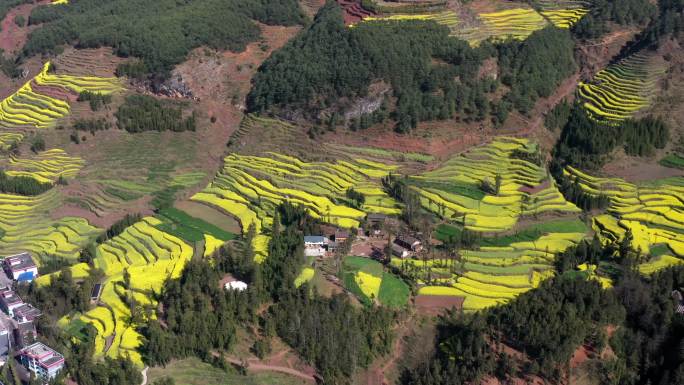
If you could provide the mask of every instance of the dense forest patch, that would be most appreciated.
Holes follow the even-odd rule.
[[[380,81],[391,85],[396,104],[391,114],[398,132],[409,132],[419,121],[451,119],[457,115],[469,120],[483,120],[490,117],[496,124],[503,122],[512,108],[528,113],[537,98],[549,95],[561,81],[574,71],[573,44],[570,32],[551,27],[535,32],[524,42],[515,41],[503,44],[496,48],[487,43],[473,49],[467,42],[450,36],[449,28],[431,21],[394,21],[374,23],[362,23],[351,28],[344,26],[340,8],[330,2],[317,15],[313,24],[280,50],[274,53],[262,66],[253,81],[254,86],[248,97],[248,108],[253,111],[300,109],[318,120],[320,111],[333,110],[331,121],[340,117],[336,114],[340,98],[352,99],[369,95],[369,84]],[[483,60],[493,57],[499,59],[500,80],[493,79],[499,74],[481,77],[478,73]],[[502,84],[514,90],[502,98],[491,97]]]
[[[614,290],[606,291],[595,281],[563,276],[547,281],[539,288],[525,294],[508,304],[483,313],[468,315],[452,313],[440,318],[434,356],[405,371],[401,384],[462,384],[476,382],[486,376],[495,376],[502,380],[539,376],[554,381],[563,381],[569,374],[567,365],[576,348],[584,344],[591,346],[599,353],[608,346],[615,354],[597,362],[591,374],[602,384],[680,384],[684,379],[684,363],[681,354],[672,354],[684,343],[684,318],[673,311],[675,304],[671,297],[672,290],[680,289],[684,283],[684,268],[666,269],[647,282],[635,273],[626,271]],[[499,347],[504,344],[526,354],[524,360]]]
[[[56,51],[60,45],[75,43],[79,48],[95,48],[101,46],[112,46],[117,54],[124,57],[131,56],[142,58],[146,72],[163,74],[182,61],[191,49],[204,45],[218,49],[242,50],[248,42],[256,40],[260,34],[259,29],[252,19],[268,24],[279,24],[290,25],[302,22],[303,18],[296,0],[204,0],[188,2],[180,2],[173,0],[150,1],[127,0],[116,0],[103,3],[97,0],[83,0],[59,7],[43,6],[36,9],[31,13],[29,23],[42,25],[31,34],[24,50],[25,56]]]

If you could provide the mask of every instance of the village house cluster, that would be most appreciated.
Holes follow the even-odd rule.
[[[43,314],[40,310],[25,302],[12,288],[13,284],[29,283],[38,276],[38,268],[30,254],[26,252],[4,257],[2,261],[4,276],[0,277],[4,281],[0,287],[0,308],[4,314],[0,314],[0,362],[4,364],[13,359],[17,359],[26,370],[36,378],[46,381],[55,377],[64,367],[65,361],[63,355],[41,342],[36,341],[37,333],[34,321]],[[17,357],[10,356],[13,351]]]

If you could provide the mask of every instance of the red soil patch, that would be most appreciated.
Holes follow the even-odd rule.
[[[0,41],[0,47],[4,50],[6,54],[14,54],[15,52],[23,47],[32,28],[28,26],[20,27],[14,22],[15,17],[22,15],[27,23],[29,16],[34,7],[51,2],[48,0],[41,0],[41,1],[34,3],[23,4],[9,10],[6,16],[1,22]]]
[[[300,2],[302,7],[307,15],[312,18],[315,16],[319,9],[324,5],[326,1],[324,0],[301,0]]]
[[[344,21],[346,25],[350,25],[358,22],[362,20],[367,17],[374,15],[374,12],[364,9],[361,4],[360,0],[337,0],[337,3],[342,7],[343,11],[343,15]]]
[[[534,187],[524,186],[521,187],[517,190],[528,194],[535,194],[549,187],[551,182],[547,179],[545,179],[542,183]]]
[[[585,345],[581,345],[576,349],[571,358],[570,363],[570,368],[576,368],[578,367],[590,359],[590,355],[592,354],[593,350],[590,346]]]
[[[220,167],[228,138],[238,128],[243,116],[242,111],[245,107],[244,100],[251,86],[251,79],[262,62],[275,50],[281,47],[301,29],[297,26],[291,27],[260,25],[262,32],[262,41],[249,44],[243,52],[224,51],[220,52],[199,48],[190,53],[188,60],[176,67],[174,73],[180,75],[195,97],[199,99],[197,110],[206,114],[206,123],[198,132],[200,141],[206,146],[207,163],[214,171]],[[213,123],[208,122],[212,117],[216,121]]]
[[[34,92],[64,101],[69,102],[75,102],[78,98],[77,94],[66,89],[61,87],[39,85],[32,81],[31,86]]]
[[[417,295],[414,302],[419,313],[424,314],[436,315],[441,313],[444,310],[454,308],[461,309],[464,301],[464,297],[453,296],[429,295]]]
[[[481,130],[466,128],[454,129],[455,122],[423,122],[414,134],[399,134],[395,132],[389,126],[378,125],[359,132],[353,132],[345,130],[337,130],[340,132],[325,136],[327,141],[336,142],[347,145],[363,147],[373,147],[402,152],[414,152],[430,154],[439,158],[446,158],[455,153],[463,151],[475,145],[488,141],[489,137]]]
[[[622,178],[629,182],[636,182],[660,179],[678,176],[682,176],[682,171],[674,168],[665,167],[655,163],[651,160],[625,156],[620,156],[604,166],[602,170],[608,175]]]

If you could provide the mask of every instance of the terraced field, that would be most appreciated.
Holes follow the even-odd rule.
[[[604,243],[621,242],[629,230],[632,237],[631,248],[641,254],[645,262],[639,267],[643,272],[650,273],[672,264],[681,263],[684,256],[684,177],[672,178],[639,185],[632,184],[618,178],[605,178],[595,177],[569,167],[565,172],[566,177],[576,181],[585,193],[595,196],[604,195],[610,199],[609,214],[594,217],[594,228]],[[668,246],[665,253],[655,253],[651,251],[663,245]]]
[[[102,231],[91,225],[83,218],[66,217],[56,220],[50,218],[50,213],[61,204],[61,198],[58,192],[53,189],[41,195],[33,197],[6,194],[0,194],[0,231],[5,234],[0,237],[0,249],[4,255],[27,251],[31,252],[38,257],[39,263],[48,258],[57,257],[72,260],[76,259],[81,249]]]
[[[50,63],[46,62],[43,67],[42,71],[13,94],[4,99],[0,104],[0,127],[9,128],[45,128],[53,126],[57,120],[67,115],[70,110],[70,106],[66,99],[64,92],[77,94],[83,91],[106,94],[118,91],[123,88],[119,80],[115,78],[104,78],[88,76],[59,75],[49,72]]]
[[[537,0],[533,4],[538,7],[540,14],[546,18],[558,28],[570,28],[575,24],[585,15],[589,12],[592,5],[590,1],[586,0],[563,0],[559,1],[551,0]]]
[[[370,16],[363,19],[362,22],[381,22],[404,21],[416,20],[433,21],[439,24],[444,25],[451,29],[456,29],[459,23],[457,14],[452,11],[448,10],[443,12],[420,14],[389,14],[385,16]]]
[[[616,124],[632,117],[638,112],[650,106],[656,89],[658,79],[663,75],[666,67],[660,60],[647,54],[638,53],[609,66],[597,74],[592,81],[588,83],[580,82],[578,89],[578,96],[585,110],[592,119],[605,124]]]
[[[529,161],[514,157],[515,153],[534,154],[537,146],[524,139],[499,137],[489,144],[481,147],[474,148],[462,155],[452,158],[436,169],[414,177],[410,179],[411,188],[419,194],[423,207],[449,221],[460,223],[470,230],[482,232],[501,232],[512,229],[521,217],[549,213],[580,213],[579,208],[564,199],[545,169]],[[499,194],[484,193],[480,186],[484,183],[495,186],[497,175],[501,178]]]
[[[495,42],[499,42],[511,39],[520,40],[524,40],[535,31],[542,29],[548,25],[547,20],[540,14],[532,8],[514,8],[491,13],[482,13],[478,15],[480,23],[459,29],[453,32],[454,35],[469,42],[471,45],[476,46],[485,40],[490,40]]]
[[[69,113],[70,107],[68,103],[58,99],[49,96],[34,92],[30,80],[13,94],[4,99],[0,104],[0,127],[8,128],[25,127],[44,128],[52,126],[56,120],[65,116]]]
[[[368,212],[378,212],[395,213],[399,211],[397,203],[380,189],[377,180],[396,167],[378,163],[359,158],[352,161],[322,162],[306,162],[297,158],[276,153],[268,153],[263,156],[253,156],[230,154],[224,160],[224,167],[204,190],[194,195],[191,199],[214,207],[234,217],[240,222],[243,232],[253,224],[258,233],[271,227],[273,213],[279,204],[286,201],[306,207],[311,216],[344,228],[357,227]],[[350,186],[367,196],[366,204],[358,210],[346,202],[345,193]],[[267,238],[259,238],[259,249],[266,251]]]
[[[127,228],[119,235],[97,246],[94,266],[105,272],[105,279],[99,305],[86,313],[72,317],[65,324],[73,322],[84,322],[92,325],[97,331],[95,338],[96,355],[112,357],[127,356],[142,367],[141,355],[136,350],[141,342],[141,337],[134,329],[139,325],[131,324],[131,308],[144,315],[146,306],[149,309],[157,304],[152,298],[152,293],[159,293],[165,280],[170,277],[177,278],[181,273],[186,263],[193,255],[193,248],[181,239],[157,228],[164,223],[155,217],[147,217]],[[78,264],[71,268],[75,275],[87,273],[88,268]],[[124,276],[124,271],[130,275],[130,286],[126,287]]]
[[[33,178],[43,183],[55,183],[59,178],[70,179],[74,178],[85,165],[85,161],[81,158],[68,155],[63,149],[51,149],[42,152],[34,156],[23,158],[12,155],[9,159],[9,166],[5,174],[12,176],[24,176]]]
[[[555,232],[544,234],[531,241],[517,241],[498,246],[483,246],[477,250],[462,250],[458,258],[450,259],[421,260],[413,259],[404,260],[392,259],[391,263],[420,284],[424,284],[419,291],[419,295],[446,295],[461,296],[465,298],[464,309],[474,311],[504,303],[529,290],[538,287],[541,282],[555,274],[553,263],[555,259],[555,253],[561,252],[585,238],[585,232]]]
[[[21,142],[24,136],[22,133],[16,132],[0,132],[0,151],[6,151],[10,149],[13,144]]]
[[[361,22],[424,20],[431,20],[450,28],[452,35],[467,41],[475,47],[483,41],[490,40],[497,43],[511,39],[524,40],[534,32],[552,24],[559,28],[569,28],[576,23],[589,12],[591,5],[588,1],[578,0],[555,1],[545,0],[533,2],[537,9],[529,8],[518,8],[504,9],[494,12],[474,14],[475,22],[466,23],[460,20],[458,14],[450,10],[428,13],[395,14],[389,13],[381,15],[364,17]]]

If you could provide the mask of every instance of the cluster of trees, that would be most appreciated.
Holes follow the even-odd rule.
[[[549,130],[554,131],[562,129],[568,121],[573,107],[573,105],[566,100],[564,99],[559,103],[550,111],[546,114],[544,121],[545,125]]]
[[[559,84],[575,71],[574,48],[575,44],[570,34],[565,30],[554,28],[546,28],[533,34],[523,42],[514,41],[497,46],[498,50],[498,60],[502,81],[506,85],[512,90],[503,98],[517,110],[523,113],[530,112],[537,98],[550,96]]]
[[[603,290],[597,282],[580,277],[563,275],[543,283],[539,288],[524,294],[507,304],[479,314],[465,315],[454,312],[440,318],[434,353],[431,357],[408,368],[403,374],[401,383],[426,385],[472,383],[489,374],[503,380],[535,375],[554,381],[566,381],[568,364],[576,348],[583,344],[589,344],[598,352],[610,345],[616,357],[596,361],[593,373],[602,385],[615,384],[643,385],[650,384],[681,384],[684,380],[684,356],[678,353],[684,341],[684,316],[674,312],[676,303],[672,298],[672,291],[684,288],[684,268],[680,267],[665,270],[646,280],[633,270],[626,267],[613,290]],[[524,353],[528,359],[521,360],[507,354],[501,344],[515,348]],[[576,254],[601,252],[587,244]],[[616,330],[611,336],[608,331],[609,327]]]
[[[111,93],[106,95],[101,93],[95,92],[91,92],[86,90],[79,93],[77,101],[88,101],[92,111],[97,111],[103,106],[111,103],[112,97]]]
[[[21,285],[17,287],[17,291],[24,300],[32,304],[48,315],[56,320],[60,317],[75,311],[78,312],[87,312],[90,307],[90,297],[93,286],[102,275],[98,273],[94,274],[78,283],[76,283],[69,268],[64,268],[59,271],[59,274],[53,275],[49,285],[44,286],[30,285]]]
[[[609,28],[607,23],[612,22],[622,25],[637,24],[637,25],[647,23],[656,13],[656,8],[649,0],[593,0],[591,6],[591,10],[589,14],[584,16],[573,28],[573,33],[580,38],[589,39],[596,38],[607,32]]]
[[[402,210],[401,219],[414,228],[418,228],[418,223],[425,218],[422,208],[419,196],[413,189],[409,188],[408,177],[400,178],[391,173],[381,179],[383,190],[391,197],[404,204]]]
[[[660,118],[647,117],[640,119],[634,119],[623,122],[617,125],[607,125],[599,123],[591,119],[580,105],[576,104],[573,108],[554,151],[554,157],[562,163],[572,165],[584,169],[598,169],[609,159],[613,150],[619,146],[623,146],[628,155],[643,156],[651,155],[655,150],[664,148],[669,138],[669,129]]]
[[[270,351],[270,339],[277,335],[296,350],[306,361],[315,366],[326,384],[347,384],[357,368],[368,365],[374,357],[389,350],[392,339],[391,331],[395,313],[389,310],[370,308],[357,309],[344,296],[328,298],[313,296],[307,284],[297,289],[293,283],[304,263],[303,233],[318,229],[321,223],[309,216],[304,208],[286,203],[276,208],[269,246],[269,257],[261,264],[254,264],[254,251],[251,245],[255,232],[254,227],[250,228],[242,241],[224,246],[210,260],[193,260],[187,265],[181,278],[166,282],[160,301],[163,310],[159,312],[157,320],[152,320],[141,330],[145,338],[143,349],[145,360],[151,364],[165,364],[172,359],[193,355],[216,364],[225,363],[222,354],[230,349],[236,341],[236,330],[241,327],[256,331],[253,351],[260,357]],[[225,291],[218,282],[226,273],[249,284],[246,291]],[[265,304],[269,304],[265,313],[261,312]]]
[[[553,160],[550,170],[556,181],[560,192],[564,195],[565,199],[573,203],[583,210],[590,211],[597,209],[604,209],[610,205],[610,200],[608,196],[603,194],[598,195],[598,196],[586,193],[577,181],[572,181],[561,173],[563,168],[558,161]]]
[[[268,317],[268,324],[274,325],[276,333],[299,353],[303,359],[314,364],[326,384],[347,384],[358,367],[366,367],[377,357],[389,352],[393,341],[391,330],[395,316],[392,311],[381,308],[355,308],[342,293],[331,298],[324,298],[315,294],[311,296],[307,290],[302,290],[281,298],[270,310]]]
[[[369,84],[381,80],[391,85],[396,102],[389,116],[396,122],[397,132],[409,132],[419,121],[451,119],[457,115],[466,120],[483,120],[490,117],[496,123],[503,123],[512,107],[527,113],[538,97],[548,95],[560,81],[574,71],[573,42],[569,32],[551,28],[537,32],[524,42],[511,42],[496,48],[488,44],[472,49],[467,42],[449,36],[449,28],[432,22],[418,21],[395,23],[364,23],[349,29],[344,26],[339,6],[330,1],[317,15],[313,24],[280,50],[276,52],[263,64],[254,78],[253,87],[247,99],[249,110],[254,111],[300,109],[316,120],[322,110],[342,108],[340,100],[350,100],[368,95]],[[500,84],[491,76],[480,77],[478,72],[483,60],[494,57],[499,59],[503,82],[514,90],[502,99],[491,98],[492,94]],[[351,125],[360,129],[364,124],[361,117]],[[369,114],[365,120],[368,125],[374,121]]]
[[[11,9],[21,4],[33,2],[33,0],[5,0],[1,2],[0,3],[0,20],[4,20],[5,17],[9,11]]]
[[[33,196],[39,195],[51,189],[53,184],[40,182],[31,177],[23,176],[9,176],[0,168],[0,192],[13,194]]]
[[[11,78],[16,78],[20,76],[22,72],[17,61],[9,58],[5,58],[4,50],[0,48],[0,70],[7,76]]]
[[[132,133],[137,133],[147,131],[172,131],[176,132],[189,131],[195,131],[196,127],[196,119],[194,110],[188,117],[183,117],[183,105],[157,100],[156,98],[145,95],[135,94],[127,97],[115,114],[118,127]]]
[[[492,375],[504,380],[513,377],[522,377],[526,375],[537,375],[557,381],[563,378],[563,370],[577,347],[594,334],[600,333],[603,327],[624,317],[624,313],[615,297],[610,293],[603,291],[598,283],[581,279],[569,279],[560,277],[545,282],[537,289],[521,295],[506,305],[494,308],[490,311],[472,315],[465,315],[454,311],[446,314],[439,319],[435,353],[432,357],[403,372],[401,383],[425,385],[442,384],[467,384],[476,382],[486,375]],[[502,347],[504,344],[525,353],[529,360],[525,362],[508,355]]]
[[[365,202],[365,196],[361,193],[357,191],[352,187],[351,187],[346,190],[345,195],[347,198],[351,200],[353,206],[357,208],[358,208],[362,207]]]
[[[142,219],[142,215],[140,213],[136,213],[132,214],[128,213],[121,219],[115,222],[103,233],[97,237],[96,242],[98,243],[102,243],[110,239],[115,237],[120,234],[128,227],[138,222]]]
[[[251,287],[247,292],[235,291],[227,291],[218,284],[224,272],[212,267],[208,261],[194,260],[188,263],[180,279],[168,281],[162,296],[164,326],[157,320],[150,320],[143,331],[146,341],[142,350],[147,362],[154,365],[164,365],[174,358],[196,356],[206,360],[212,360],[212,352],[228,351],[236,341],[236,331],[238,324],[250,322],[259,306],[258,298],[250,294],[256,292]]]
[[[207,46],[218,49],[243,50],[246,44],[257,39],[260,33],[259,29],[252,19],[268,24],[292,25],[304,21],[296,0],[210,0],[188,1],[164,0],[152,2],[142,2],[134,0],[120,0],[110,1],[105,4],[97,0],[84,0],[72,3],[67,7],[42,6],[33,10],[29,19],[30,25],[43,24],[32,32],[24,48],[24,56],[56,51],[60,45],[75,43],[79,47],[89,48],[103,46],[112,46],[117,54],[124,57],[134,56],[142,59],[145,72],[164,76],[193,49],[200,46]]]
[[[476,382],[484,376],[496,376],[502,381],[534,375],[556,382],[565,382],[569,377],[568,364],[576,349],[583,344],[591,346],[597,355],[609,346],[615,354],[592,362],[591,373],[601,385],[618,384],[638,385],[657,384],[681,384],[684,380],[684,355],[678,353],[684,345],[684,315],[674,312],[680,301],[672,295],[674,290],[684,290],[684,267],[669,268],[646,278],[635,269],[640,254],[631,249],[631,233],[622,241],[604,245],[596,238],[585,241],[557,256],[556,265],[560,275],[504,305],[471,316],[452,311],[439,319],[437,336],[433,355],[423,361],[408,365],[400,382],[406,384],[462,384]],[[583,263],[599,265],[599,262],[612,264],[607,270],[614,282],[614,290],[603,290],[599,283],[576,271],[576,266]],[[525,354],[523,359],[509,355],[504,347],[511,347]]]

